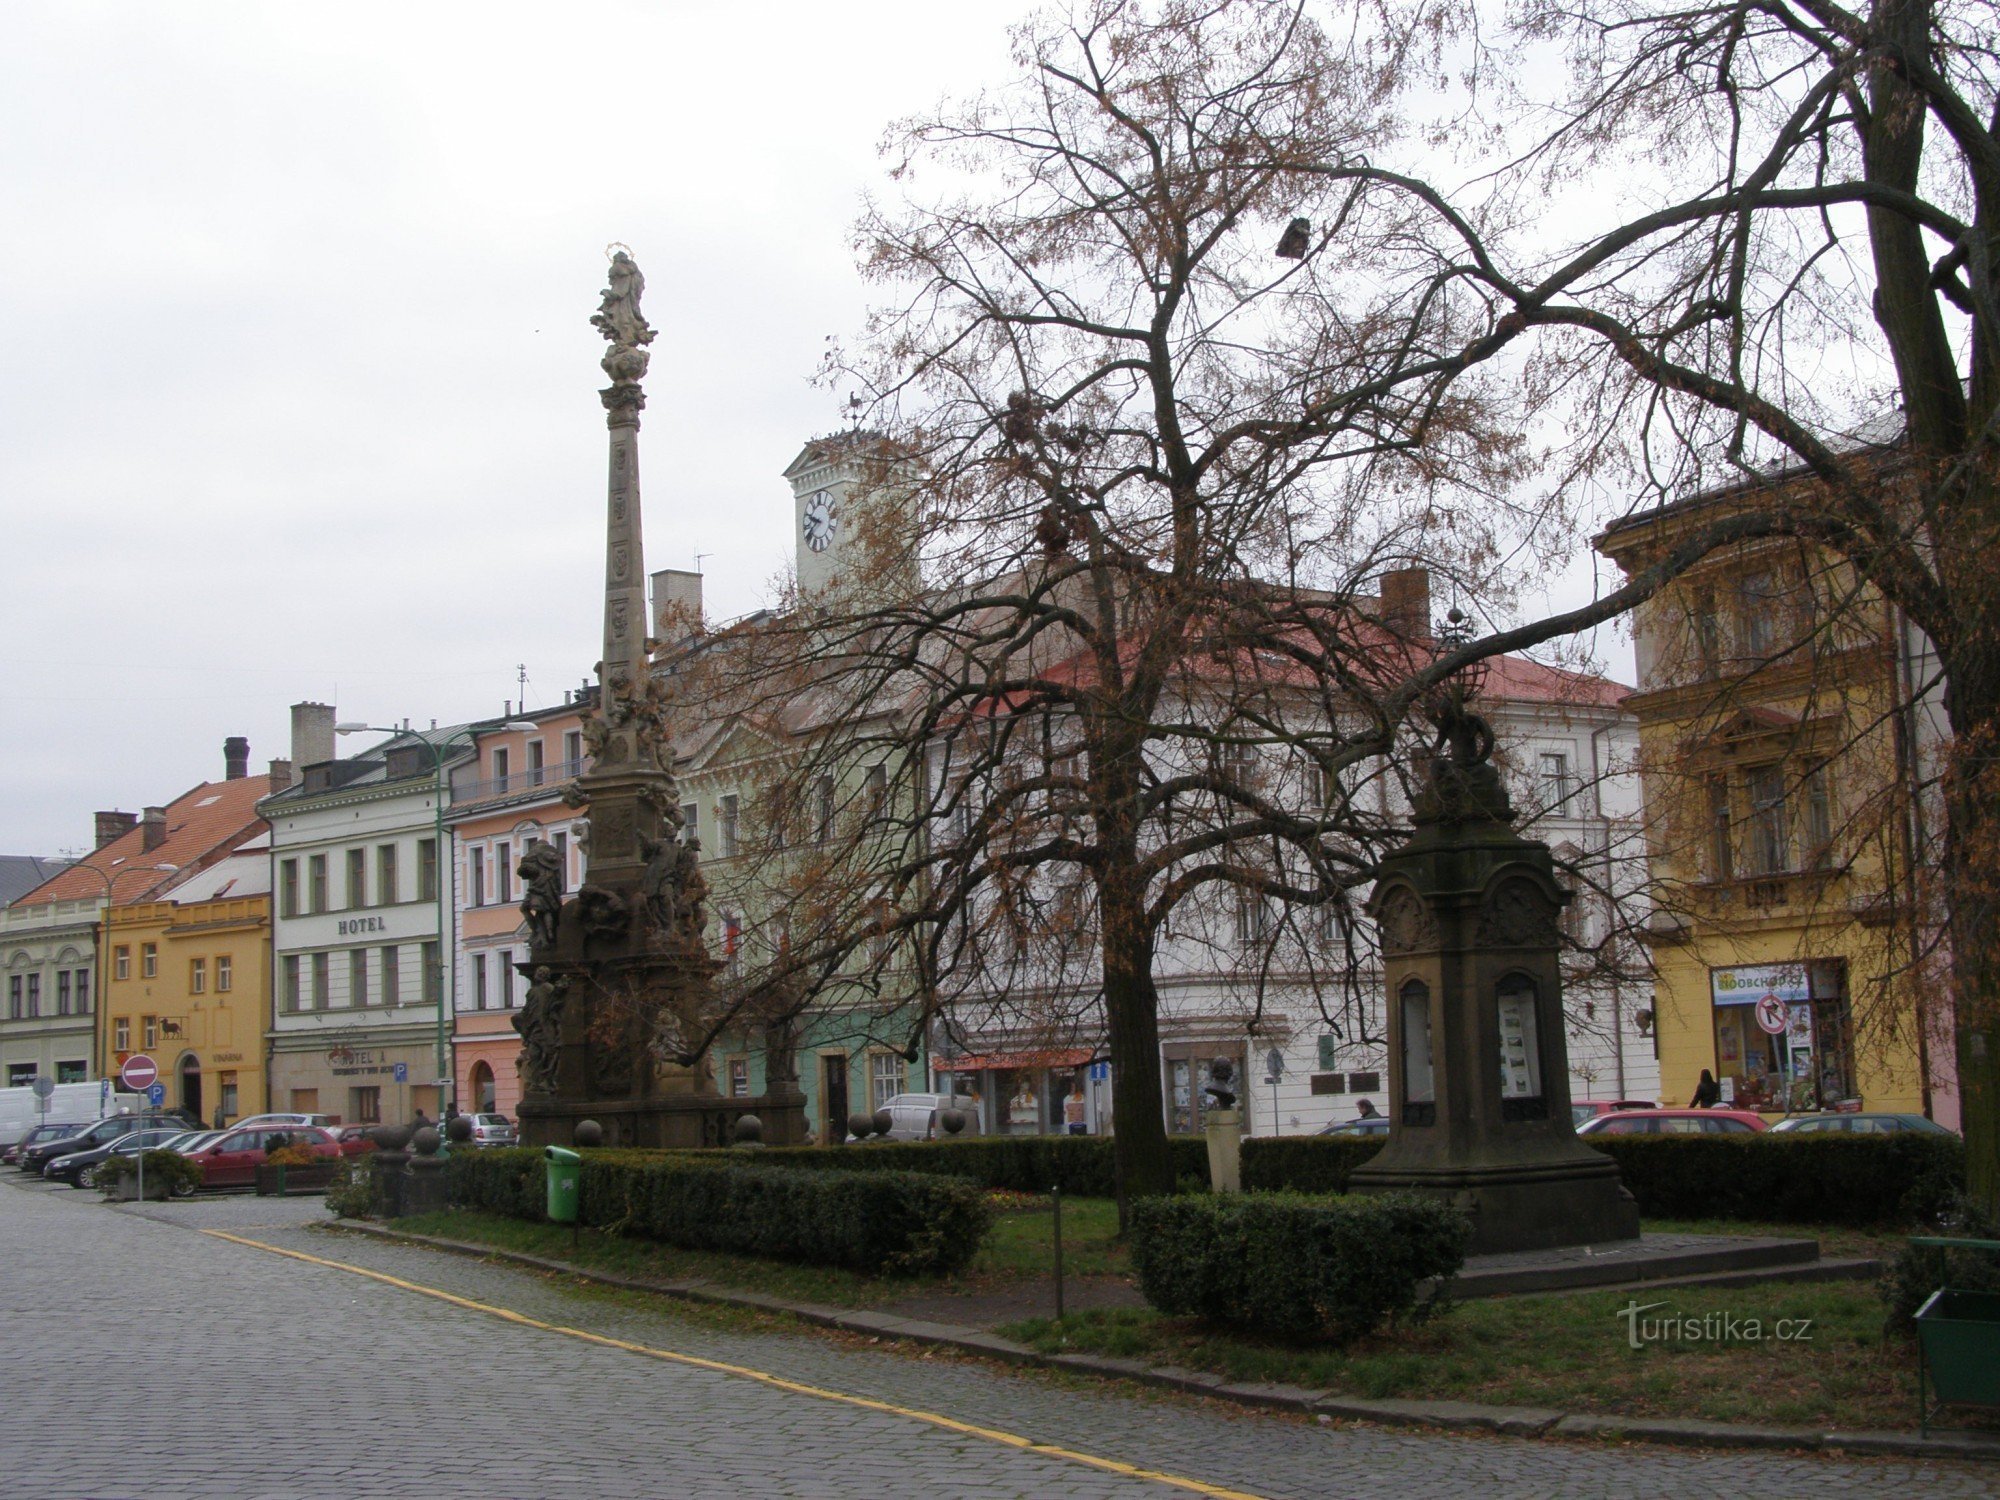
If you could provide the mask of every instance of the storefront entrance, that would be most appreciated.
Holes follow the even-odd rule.
[[[1764,1112],[1807,1112],[1834,1108],[1856,1096],[1852,1051],[1852,1031],[1844,960],[1818,960],[1793,963],[1719,968],[1710,971],[1717,1078],[1725,1105]]]

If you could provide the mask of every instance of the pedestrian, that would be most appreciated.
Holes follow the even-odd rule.
[[[427,1127],[431,1123],[420,1106],[416,1108],[412,1127],[413,1131]]]
[[[1380,1118],[1379,1112],[1371,1099],[1364,1097],[1357,1102],[1357,1118],[1365,1120]]]
[[[1704,1068],[1701,1072],[1699,1081],[1689,1108],[1708,1108],[1717,1107],[1721,1101],[1720,1086],[1709,1069]]]

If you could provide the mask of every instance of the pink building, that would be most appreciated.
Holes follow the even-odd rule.
[[[555,847],[564,865],[564,891],[574,891],[583,876],[580,812],[562,800],[586,766],[581,720],[589,705],[581,701],[516,716],[515,722],[533,723],[533,731],[498,729],[479,736],[473,757],[452,771],[451,801],[445,815],[452,845],[454,915],[452,948],[453,1066],[460,1109],[514,1115],[522,1092],[516,1064],[521,1042],[512,1024],[524,1003],[528,982],[515,967],[528,961],[529,940],[519,905],[522,893],[516,869],[525,850],[538,840]]]

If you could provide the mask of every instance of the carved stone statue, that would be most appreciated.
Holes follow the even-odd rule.
[[[1502,778],[1490,761],[1496,742],[1490,723],[1470,708],[1470,694],[1462,683],[1452,683],[1431,707],[1429,715],[1437,732],[1424,786],[1415,800],[1414,812],[1417,822],[1452,823],[1484,819],[1507,823],[1514,814]]]
[[[1226,1110],[1234,1108],[1238,1095],[1227,1086],[1233,1081],[1234,1065],[1228,1057],[1217,1057],[1211,1063],[1209,1072],[1211,1081],[1202,1091],[1211,1097],[1213,1109]]]
[[[626,902],[616,891],[586,884],[578,893],[579,913],[586,935],[591,938],[602,939],[616,938],[627,930],[630,920],[630,912]]]
[[[601,362],[602,369],[618,384],[634,384],[645,376],[650,358],[644,347],[656,336],[641,314],[640,301],[645,286],[644,277],[631,257],[622,248],[613,255],[609,274],[610,286],[603,292],[600,310],[590,320],[613,345]]]
[[[517,873],[524,883],[524,893],[520,908],[529,929],[531,949],[549,949],[555,947],[563,892],[563,861],[553,847],[544,841],[536,840],[528,845],[517,867]]]
[[[706,881],[699,868],[700,839],[690,834],[679,847],[678,872],[678,917],[680,936],[683,942],[695,947],[701,943],[707,920],[705,905],[707,890]]]
[[[640,886],[646,916],[657,934],[664,942],[674,934],[680,916],[681,866],[681,847],[671,839],[657,839],[641,834],[640,844],[645,863]]]
[[[517,1063],[525,1091],[530,1094],[550,1093],[555,1088],[562,1016],[569,982],[566,978],[552,978],[547,967],[537,967],[523,1007],[512,1023],[525,1044]]]

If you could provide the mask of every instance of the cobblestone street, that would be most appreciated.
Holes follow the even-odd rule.
[[[1014,1374],[979,1364],[863,1349],[820,1336],[721,1330],[648,1299],[583,1291],[511,1268],[312,1228],[327,1219],[319,1199],[224,1198],[113,1209],[90,1194],[26,1183],[10,1174],[0,1186],[0,1243],[9,1334],[0,1457],[8,1497],[338,1496],[599,1497],[648,1496],[1068,1496],[1174,1494],[1499,1496],[1590,1495],[1991,1495],[2000,1476],[1993,1468],[1349,1430],[1178,1399]],[[370,1270],[526,1317],[700,1359],[721,1361],[1068,1451],[1042,1453],[893,1410],[872,1409],[600,1344],[196,1231],[207,1228]],[[1175,1483],[1092,1468],[1090,1458],[1161,1472]]]

